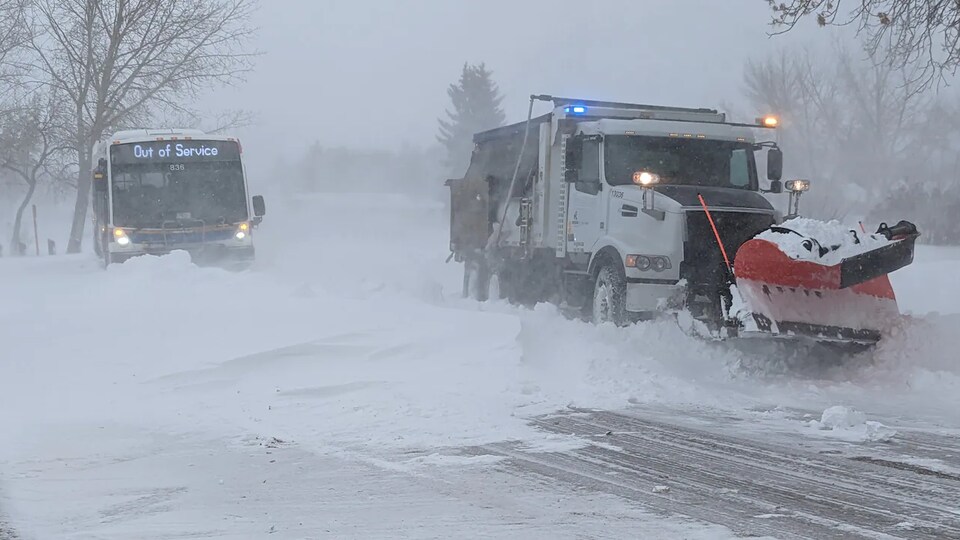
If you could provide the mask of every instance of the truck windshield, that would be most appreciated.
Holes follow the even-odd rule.
[[[243,171],[238,155],[237,159],[219,160],[189,158],[181,160],[146,160],[136,163],[127,163],[116,159],[111,165],[113,223],[118,226],[137,227],[159,227],[173,223],[194,225],[201,221],[204,225],[234,223],[248,219]]]
[[[655,137],[620,135],[611,135],[604,138],[604,158],[606,179],[610,185],[631,184],[634,172],[645,171],[660,175],[660,184],[704,186],[746,189],[756,189],[757,184],[753,151],[749,143],[742,142],[666,137]]]

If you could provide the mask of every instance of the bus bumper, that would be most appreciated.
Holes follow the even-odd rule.
[[[237,246],[209,243],[211,244],[179,245],[151,246],[137,245],[129,246],[125,249],[111,250],[110,258],[112,263],[121,263],[138,256],[147,255],[161,256],[179,250],[188,252],[193,263],[199,266],[211,266],[244,267],[252,263],[255,258],[255,249],[253,245]]]

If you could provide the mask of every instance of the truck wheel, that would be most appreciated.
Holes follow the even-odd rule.
[[[488,266],[483,259],[477,259],[472,261],[467,259],[464,264],[464,271],[463,294],[465,298],[472,298],[482,302],[488,299],[490,275]]]
[[[593,298],[592,319],[594,323],[599,324],[606,322],[611,322],[618,326],[624,326],[628,324],[629,320],[627,316],[625,307],[626,295],[626,279],[623,269],[614,264],[604,264],[599,271],[594,285]]]
[[[487,296],[488,300],[501,300],[507,297],[507,291],[505,288],[505,280],[501,273],[492,273],[489,278],[487,290],[488,292]]]

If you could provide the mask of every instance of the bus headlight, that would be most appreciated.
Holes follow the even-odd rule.
[[[116,243],[121,246],[126,246],[132,243],[124,230],[120,228],[113,229],[114,238]]]

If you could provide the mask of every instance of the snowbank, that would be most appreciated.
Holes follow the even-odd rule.
[[[845,440],[864,442],[886,442],[893,438],[897,432],[876,421],[868,421],[865,414],[852,408],[843,406],[832,406],[823,411],[821,419],[810,421],[809,426],[816,429],[828,431],[831,436]]]

